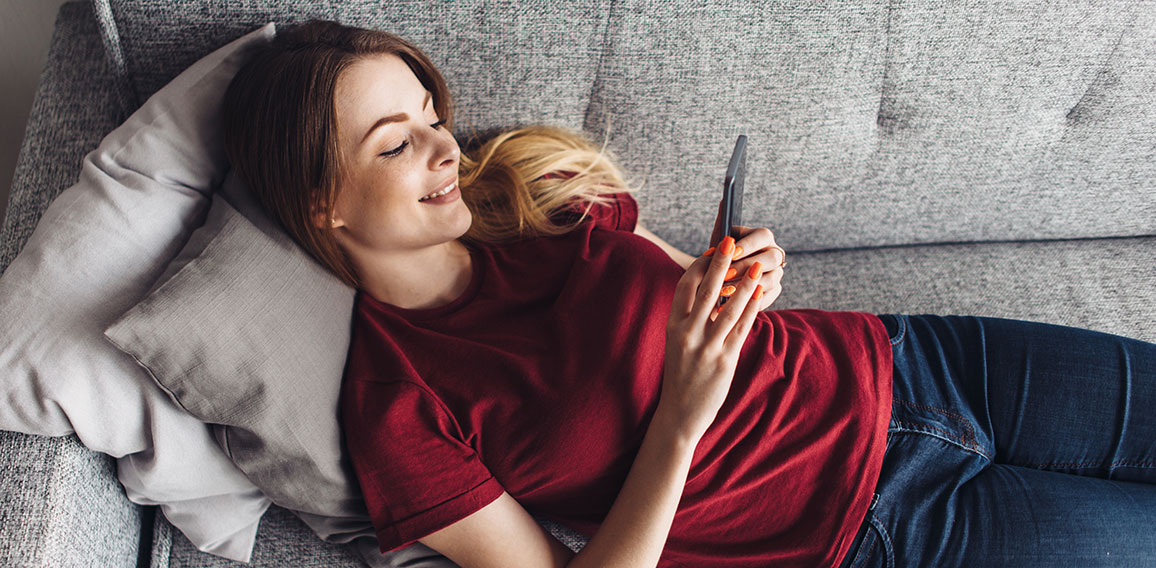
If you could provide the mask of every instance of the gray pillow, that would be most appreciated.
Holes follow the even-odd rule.
[[[338,409],[340,386],[349,344],[354,292],[293,243],[260,208],[234,175],[230,174],[211,206],[205,224],[195,232],[158,287],[105,331],[108,339],[142,364],[177,403],[205,423],[213,424],[216,437],[228,455],[273,502],[298,514],[319,536],[338,543],[366,537],[356,548],[372,566],[394,566],[404,559],[410,567],[416,555],[429,557],[426,566],[452,565],[424,547],[384,556],[376,551],[376,538],[341,439]]]
[[[173,403],[132,359],[108,344],[102,333],[108,325],[143,297],[203,219],[213,191],[227,171],[220,135],[219,109],[225,87],[253,48],[268,42],[274,35],[270,24],[207,55],[167,84],[84,158],[79,181],[60,194],[46,210],[26,244],[0,279],[0,396],[0,429],[53,436],[75,433],[86,446],[118,458],[117,473],[131,501],[160,506],[168,519],[199,549],[242,561],[249,558],[260,517],[270,503],[220,450],[207,427]]]

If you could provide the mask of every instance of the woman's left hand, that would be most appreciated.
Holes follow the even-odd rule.
[[[736,246],[733,258],[732,271],[726,275],[727,285],[736,285],[755,264],[759,263],[762,274],[759,283],[763,286],[764,294],[760,302],[759,309],[764,310],[770,307],[782,292],[781,281],[786,265],[785,250],[776,243],[773,233],[767,228],[736,227]],[[715,235],[711,242],[716,241],[719,237]],[[724,287],[724,293],[729,289]]]

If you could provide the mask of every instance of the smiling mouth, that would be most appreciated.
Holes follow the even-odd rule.
[[[457,181],[449,186],[441,190],[424,196],[419,199],[419,202],[437,198],[448,194],[458,187]]]

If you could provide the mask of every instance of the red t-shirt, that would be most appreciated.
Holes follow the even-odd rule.
[[[594,207],[594,219],[567,234],[472,249],[473,277],[463,295],[445,306],[423,310],[402,309],[359,294],[342,399],[343,422],[347,443],[383,552],[401,547],[465,518],[507,491],[532,513],[546,516],[587,535],[594,533],[612,505],[633,462],[659,398],[665,345],[665,324],[682,269],[652,242],[631,233],[638,213],[633,199],[626,195],[611,206]],[[866,512],[881,466],[890,411],[891,351],[884,325],[873,315],[802,310],[760,312],[741,354],[729,397],[696,449],[685,488],[659,566],[816,566],[836,564],[847,551]]]

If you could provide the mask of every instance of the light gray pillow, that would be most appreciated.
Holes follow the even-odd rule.
[[[52,201],[23,249],[0,278],[0,406],[0,429],[54,436],[75,433],[86,446],[118,458],[117,473],[133,502],[160,505],[166,517],[198,548],[233,559],[249,560],[259,519],[270,503],[219,449],[209,429],[172,402],[131,358],[108,344],[102,333],[107,326],[143,297],[203,219],[213,190],[224,178],[227,167],[220,138],[219,111],[225,87],[253,48],[267,43],[275,32],[270,24],[204,57],[161,89],[85,158],[79,181]]]
[[[197,230],[167,272],[168,279],[105,331],[109,340],[134,357],[181,406],[206,423],[213,424],[218,441],[233,460],[274,503],[294,511],[323,539],[345,543],[364,536],[357,549],[371,566],[414,566],[415,556],[427,559],[421,566],[453,565],[424,546],[384,556],[377,551],[375,534],[343,445],[338,414],[340,389],[348,349],[355,292],[312,259],[266,216],[236,177],[230,174],[213,202],[204,226]]]

